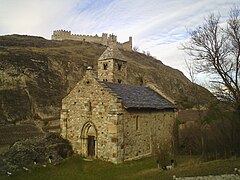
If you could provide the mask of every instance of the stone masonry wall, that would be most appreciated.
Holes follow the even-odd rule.
[[[84,133],[84,127],[88,127],[87,131],[93,127],[95,130],[91,132],[95,138],[95,154],[96,158],[115,163],[120,163],[124,161],[142,158],[154,154],[156,149],[163,147],[167,152],[171,153],[173,142],[173,131],[175,124],[175,112],[171,111],[136,110],[128,110],[124,109],[121,100],[108,89],[106,85],[95,78],[93,76],[92,70],[88,70],[83,78],[67,96],[62,100],[62,109],[60,122],[61,132],[61,136],[69,140],[71,143],[75,152],[84,156],[88,156],[86,141],[87,136]]]
[[[118,139],[117,135],[118,123],[119,114],[121,114],[122,106],[119,100],[114,96],[110,94],[108,90],[101,85],[95,78],[93,78],[89,70],[86,75],[75,87],[68,96],[63,99],[62,104],[62,110],[60,123],[61,131],[61,136],[68,139],[72,144],[75,152],[84,156],[87,156],[85,147],[85,151],[82,137],[81,139],[83,126],[87,123],[90,122],[95,125],[96,129],[96,140],[95,142],[96,150],[95,154],[97,158],[115,163],[118,163],[119,159],[117,153],[118,146],[117,148]]]
[[[125,61],[117,60],[100,60],[102,61],[98,61],[98,75],[99,79],[103,81],[107,79],[108,82],[119,83],[123,83],[127,84],[127,64]],[[104,65],[107,64],[107,69],[104,69]],[[121,66],[120,70],[119,67],[117,66]],[[118,81],[120,80],[121,82]]]
[[[117,43],[118,48],[119,48],[127,50],[132,50],[132,37],[129,37],[129,41],[122,43]]]
[[[156,112],[152,111],[144,111],[138,110],[140,111],[126,111],[124,114],[124,138],[123,142],[124,146],[124,151],[123,155],[125,160],[138,159],[142,157],[149,156],[155,153],[156,148],[161,149],[161,146],[164,146],[163,150],[164,149],[171,153],[172,152],[173,138],[173,131],[175,124],[175,113],[170,111],[160,111]]]
[[[57,31],[53,31],[52,40],[71,40],[82,41],[98,43],[106,46],[110,45],[112,43],[116,43],[118,47],[118,48],[130,51],[132,51],[132,37],[129,37],[129,41],[122,43],[117,42],[117,36],[115,35],[104,33],[102,33],[102,36],[94,35],[96,36],[89,35],[71,34],[71,31],[61,30],[55,30]]]

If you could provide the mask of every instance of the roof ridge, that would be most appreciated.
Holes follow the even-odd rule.
[[[99,58],[98,60],[114,59],[120,60],[122,61],[126,61],[124,56],[116,46],[111,46],[113,47],[108,46],[107,48],[102,54]]]

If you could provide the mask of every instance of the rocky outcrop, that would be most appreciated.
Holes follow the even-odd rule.
[[[44,119],[50,117],[59,116],[60,113],[61,101],[82,78],[88,66],[92,66],[95,71],[97,70],[97,61],[101,54],[106,50],[106,46],[100,44],[77,41],[52,41],[39,37],[13,35],[9,36],[0,36],[0,123],[15,123],[19,121],[31,119]],[[196,99],[200,100],[199,102],[204,105],[212,96],[210,92],[200,86],[193,84],[186,78],[182,72],[165,65],[160,61],[148,55],[137,52],[133,52],[120,50],[128,62],[127,73],[127,83],[131,85],[140,85],[145,86],[152,84],[167,96],[175,100],[180,108],[192,108],[196,103]]]
[[[0,147],[2,146],[11,145],[17,141],[23,140],[29,137],[37,137],[44,136],[44,133],[39,127],[32,123],[31,125],[30,122],[27,124],[9,125],[0,125]]]
[[[11,173],[18,170],[23,168],[24,167],[35,164],[43,164],[52,163],[56,164],[73,154],[72,148],[68,141],[54,134],[47,134],[43,137],[38,137],[30,138],[25,140],[19,141],[15,143],[10,147],[9,151],[4,154],[0,156],[0,174],[6,174],[7,172]]]

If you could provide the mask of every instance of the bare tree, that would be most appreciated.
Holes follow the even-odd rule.
[[[205,131],[208,124],[205,120],[203,114],[203,112],[201,100],[200,91],[198,87],[198,86],[195,85],[196,81],[196,72],[194,68],[194,63],[190,61],[185,60],[186,67],[190,77],[190,79],[192,83],[191,92],[194,96],[195,98],[194,103],[198,117],[198,120],[194,123],[197,123],[198,126],[196,127],[199,127],[200,132],[196,131],[193,131],[196,133],[194,134],[196,137],[196,134],[200,134],[201,144],[200,142],[201,148],[201,153],[203,157],[206,155],[205,148],[206,145],[205,140]]]
[[[232,120],[236,120],[236,127],[234,137],[236,144],[237,149],[240,153],[240,144],[237,139],[240,134],[238,131],[240,130],[240,86],[239,82],[240,74],[240,9],[237,7],[233,7],[229,13],[229,17],[226,23],[221,23],[221,15],[210,14],[205,20],[203,24],[194,30],[190,32],[190,39],[187,43],[183,44],[183,48],[190,56],[192,61],[193,61],[196,72],[202,72],[211,75],[214,79],[212,83],[215,88],[216,95],[222,100],[227,101],[229,106],[233,107],[236,113],[237,117]]]
[[[214,79],[212,82],[217,89],[218,89],[217,94],[219,97],[230,102],[234,105],[234,109],[240,112],[240,86],[239,82],[240,74],[239,70],[240,68],[240,8],[235,7],[230,10],[229,17],[227,24],[221,24],[220,21],[221,15],[210,14],[203,24],[194,30],[189,32],[190,36],[190,40],[185,44],[183,44],[183,48],[191,57],[194,62],[196,72],[202,72],[207,73],[213,75]]]
[[[147,56],[151,56],[150,51],[147,51],[146,54]]]
[[[135,46],[134,45],[133,50],[134,52],[138,52],[139,51],[139,47]]]

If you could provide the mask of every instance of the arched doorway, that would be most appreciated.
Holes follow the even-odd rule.
[[[95,125],[91,122],[89,121],[83,126],[81,134],[82,150],[82,154],[84,157],[88,157],[93,158],[97,156],[97,131]]]

